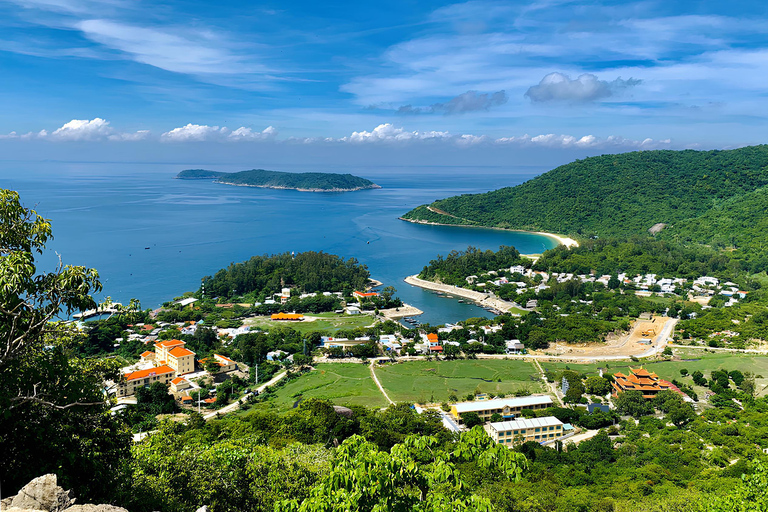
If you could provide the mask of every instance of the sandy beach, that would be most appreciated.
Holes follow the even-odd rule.
[[[410,219],[399,217],[399,219],[408,222],[419,224],[454,227],[471,228],[490,229],[513,232],[537,234],[555,240],[558,244],[563,245],[569,248],[579,246],[578,242],[572,238],[546,232],[537,232],[522,230],[511,229],[495,227],[453,224],[440,223]]]

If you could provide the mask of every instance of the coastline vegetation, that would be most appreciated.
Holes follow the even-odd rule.
[[[205,170],[201,169],[182,170],[175,178],[179,179],[214,179],[216,183],[241,186],[248,186],[269,188],[292,189],[303,191],[328,192],[339,192],[381,188],[370,180],[348,174],[309,172],[303,173],[294,173],[256,169],[231,173]]]

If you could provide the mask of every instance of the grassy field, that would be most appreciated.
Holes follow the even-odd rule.
[[[446,402],[450,394],[454,393],[461,399],[476,390],[496,394],[508,394],[525,387],[532,392],[543,392],[543,386],[540,380],[534,380],[538,375],[534,366],[530,363],[518,360],[456,360],[452,361],[416,361],[397,364],[376,368],[377,377],[392,400],[396,402]]]
[[[629,366],[635,367],[642,366],[656,373],[662,378],[668,380],[676,379],[692,386],[692,377],[681,378],[680,369],[685,368],[690,374],[697,370],[701,371],[708,378],[712,370],[722,369],[730,371],[738,369],[743,372],[749,371],[760,377],[756,378],[757,390],[758,394],[762,396],[768,393],[768,356],[721,352],[714,352],[710,353],[703,350],[689,349],[675,349],[675,354],[684,360],[678,361],[671,361],[632,363],[623,363],[614,362],[591,364],[541,362],[543,370],[556,372],[563,370],[568,366],[572,370],[594,375],[598,373],[598,368],[604,368],[608,373],[626,372]],[[701,397],[705,388],[694,386]]]
[[[327,399],[338,405],[363,405],[371,407],[385,407],[388,403],[371,378],[369,367],[363,364],[348,363],[317,364],[316,369],[281,387],[277,390],[273,405],[280,409],[290,409],[299,399],[320,398]]]
[[[301,333],[306,333],[316,331],[324,331],[330,333],[334,333],[340,330],[346,330],[369,326],[374,323],[374,319],[372,315],[365,314],[357,315],[350,315],[331,313],[315,313],[305,315],[305,320],[296,322],[284,321],[272,321],[269,316],[262,316],[246,319],[245,324],[253,327],[257,327],[263,330],[268,330],[273,327],[280,326],[287,326]]]

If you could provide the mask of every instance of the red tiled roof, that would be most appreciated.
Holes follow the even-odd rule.
[[[173,339],[175,340],[168,340],[159,342],[155,344],[155,346],[167,348],[172,347],[185,345],[185,341],[177,340]]]
[[[379,296],[379,292],[364,292],[354,291],[353,294],[354,296],[363,297],[374,297]]]
[[[429,333],[427,336],[428,340],[431,341],[438,341],[438,335],[434,333]]]
[[[433,346],[429,348],[432,351],[436,351],[440,352],[443,351],[443,347],[441,346]]]
[[[226,361],[228,361],[232,363],[234,363],[236,362],[222,355],[218,354],[214,354],[215,357],[222,359]]]
[[[125,374],[126,380],[130,381],[156,375],[164,375],[169,373],[173,373],[176,371],[166,365],[161,366],[144,370],[140,370]]]
[[[153,355],[154,353],[150,351],[146,351],[141,354],[141,357],[146,357],[150,355]]]
[[[176,346],[167,353],[170,355],[177,358],[191,355],[195,354],[191,351],[187,349],[180,346]]]
[[[181,377],[177,377],[171,381],[174,384],[178,384],[183,382],[187,379],[185,379]]]

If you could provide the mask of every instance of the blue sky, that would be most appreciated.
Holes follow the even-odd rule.
[[[0,0],[0,103],[0,146],[6,157],[78,151],[64,146],[84,143],[112,154],[135,154],[137,147],[167,154],[182,154],[192,144],[212,146],[222,153],[319,153],[343,156],[348,146],[373,148],[385,155],[394,146],[406,153],[423,154],[441,148],[503,158],[534,150],[576,155],[639,149],[731,147],[766,142],[768,107],[768,8],[764,2],[575,2],[560,0],[450,3],[426,1],[356,2],[150,2],[115,0]]]

